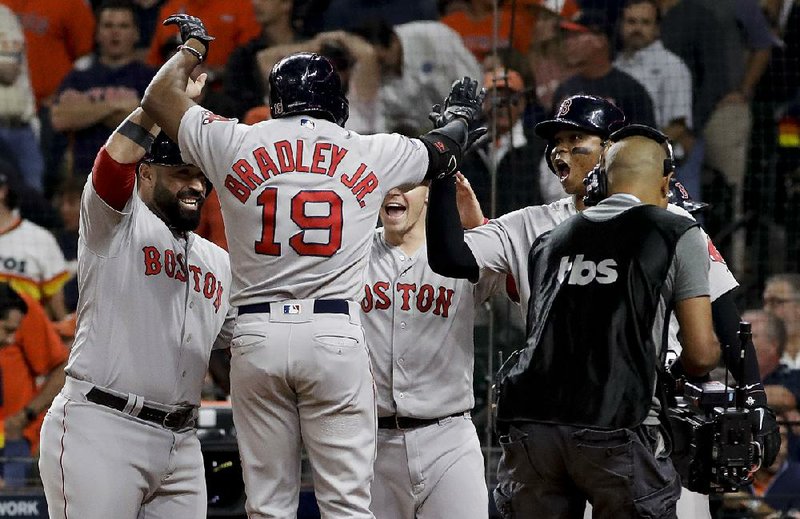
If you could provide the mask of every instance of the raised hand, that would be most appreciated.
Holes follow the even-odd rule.
[[[442,105],[437,104],[433,106],[429,118],[433,123],[435,128],[440,128],[457,119],[463,119],[469,128],[468,140],[465,150],[470,148],[478,139],[487,133],[487,129],[482,124],[484,118],[482,105],[486,93],[485,89],[480,88],[477,81],[465,76],[461,79],[454,82],[449,94]]]
[[[175,14],[170,16],[163,21],[163,25],[174,25],[178,26],[180,33],[181,43],[185,44],[191,38],[196,39],[203,43],[207,52],[211,41],[216,39],[209,35],[201,19],[197,17],[185,14]]]

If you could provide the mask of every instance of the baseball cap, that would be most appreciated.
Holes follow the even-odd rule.
[[[579,129],[606,139],[613,132],[625,126],[625,117],[623,112],[611,102],[601,97],[585,95],[574,95],[564,100],[561,104],[553,119],[543,121],[537,124],[534,129],[536,134],[543,139],[551,141],[557,132],[567,129]]]
[[[561,29],[568,32],[593,33],[600,33],[610,38],[613,33],[613,26],[605,11],[597,9],[584,9],[575,14],[571,19],[563,20],[560,24]]]
[[[519,73],[512,69],[497,68],[484,74],[483,86],[488,90],[493,88],[498,89],[507,89],[517,93],[525,91],[524,81]]]

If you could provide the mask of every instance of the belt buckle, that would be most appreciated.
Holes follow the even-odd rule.
[[[169,411],[165,416],[162,422],[162,424],[165,428],[173,430],[178,429],[182,427],[186,424],[186,417],[185,410],[179,409],[180,410]]]

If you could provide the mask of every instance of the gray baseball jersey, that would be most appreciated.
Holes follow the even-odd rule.
[[[324,120],[302,116],[282,118],[249,126],[219,117],[196,105],[185,113],[180,125],[179,144],[185,159],[201,167],[218,190],[228,241],[234,280],[232,303],[236,306],[258,302],[308,298],[334,298],[359,300],[375,222],[385,193],[396,186],[420,184],[428,167],[428,153],[421,141],[394,134],[360,135]]]
[[[378,416],[394,415],[419,418],[436,418],[470,410],[474,406],[473,381],[474,351],[473,330],[476,307],[497,290],[504,287],[505,276],[484,270],[478,283],[474,285],[467,280],[447,278],[432,272],[427,261],[427,249],[424,245],[411,257],[385,241],[382,229],[376,229],[361,306],[364,313],[362,320],[370,351],[377,390]]]
[[[185,237],[174,234],[134,193],[121,212],[113,209],[97,195],[90,175],[82,196],[78,258],[79,278],[78,328],[66,370],[67,382],[51,406],[42,426],[40,468],[51,518],[81,517],[89,519],[138,517],[146,500],[148,518],[205,517],[207,502],[202,457],[196,431],[188,425],[173,431],[138,418],[153,409],[166,413],[187,405],[198,406],[212,345],[225,346],[229,342],[232,324],[228,299],[231,281],[227,252],[191,232]],[[128,402],[122,411],[98,404],[87,395],[98,390]]]
[[[473,385],[474,351],[473,332],[476,306],[505,285],[505,276],[484,269],[477,284],[461,279],[445,278],[433,272],[428,265],[427,249],[424,245],[409,257],[402,249],[386,242],[382,229],[376,229],[361,306],[377,390],[378,415],[436,419],[440,420],[427,426],[405,430],[378,429],[377,454],[370,509],[380,519],[435,518],[457,516],[466,519],[485,519],[488,513],[488,494],[483,472],[483,458],[476,430],[468,414],[463,414],[474,406]]]
[[[184,158],[202,168],[218,190],[230,253],[233,278],[232,303],[240,309],[232,345],[231,376],[232,400],[247,494],[247,514],[262,517],[288,517],[297,513],[301,438],[311,461],[317,500],[324,518],[372,519],[369,504],[375,452],[375,394],[357,301],[361,295],[375,224],[385,193],[397,186],[421,183],[428,167],[428,152],[421,141],[396,135],[362,136],[330,122],[310,116],[291,116],[248,126],[219,117],[199,106],[189,109],[181,121],[178,138]],[[322,300],[338,300],[340,310],[325,309]]]
[[[78,327],[66,371],[69,376],[121,392],[132,393],[160,403],[198,405],[211,349],[221,330],[229,308],[228,298],[231,280],[227,253],[215,244],[193,233],[187,233],[188,238],[177,237],[134,193],[123,212],[113,210],[95,193],[90,176],[83,193],[80,219]],[[221,347],[228,347],[224,340],[217,343]]]

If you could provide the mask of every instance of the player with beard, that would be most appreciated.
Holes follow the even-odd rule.
[[[208,182],[198,167],[183,162],[177,145],[164,136],[139,107],[113,133],[97,157],[82,196],[79,233],[79,299],[76,337],[66,369],[66,383],[49,410],[42,427],[40,469],[51,518],[138,518],[205,517],[207,505],[203,459],[195,427],[202,386],[213,345],[227,348],[232,330],[228,299],[231,280],[228,256],[224,250],[191,232],[198,224]],[[188,82],[191,93],[198,95],[204,80]]]

